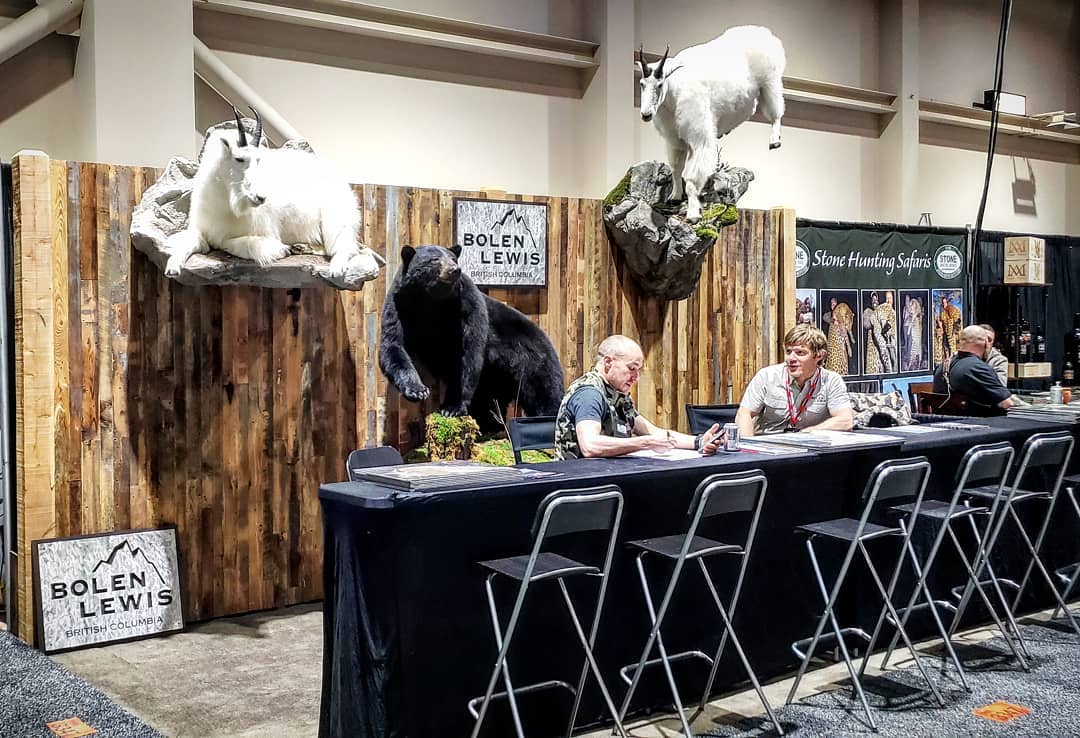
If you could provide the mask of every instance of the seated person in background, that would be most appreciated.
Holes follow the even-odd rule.
[[[557,459],[616,456],[646,449],[664,451],[674,448],[695,449],[704,455],[714,454],[722,440],[722,433],[717,423],[704,433],[696,436],[656,427],[636,411],[628,392],[638,379],[644,360],[642,349],[635,341],[623,335],[612,335],[599,344],[596,366],[569,386],[561,403],[556,420],[555,446]]]
[[[1006,356],[996,348],[995,343],[996,336],[993,327],[988,324],[980,324],[980,326],[987,334],[987,352],[983,360],[994,370],[998,377],[1002,386],[1007,386],[1007,380],[1008,360]]]
[[[736,419],[741,435],[748,436],[765,433],[817,429],[851,431],[854,416],[845,384],[840,375],[821,366],[826,354],[827,340],[823,332],[816,327],[800,324],[789,330],[784,339],[785,362],[763,368],[752,379],[743,395]]]
[[[969,325],[961,331],[957,353],[938,366],[934,375],[934,392],[945,394],[957,393],[966,396],[968,403],[968,410],[971,415],[982,416],[1004,415],[1006,410],[1014,404],[1009,390],[1002,385],[994,371],[982,358],[987,352],[987,333],[980,325]]]

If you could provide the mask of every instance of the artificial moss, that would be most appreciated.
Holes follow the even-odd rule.
[[[478,443],[474,448],[473,461],[501,466],[511,466],[515,464],[511,442],[507,438],[500,438]],[[540,463],[553,460],[553,455],[540,451],[524,451],[521,456],[524,463]]]
[[[472,456],[474,444],[479,431],[477,422],[471,416],[448,417],[433,413],[426,418],[426,429],[425,440],[430,460],[468,459]]]
[[[629,170],[619,182],[608,194],[603,201],[605,207],[612,207],[620,202],[628,196],[631,176],[630,171]]]
[[[472,460],[477,462],[501,466],[513,466],[515,462],[510,441],[506,438],[490,438],[486,440],[478,440],[472,447]],[[524,451],[521,456],[524,463],[543,463],[554,460],[553,453],[541,451]],[[427,446],[421,446],[409,452],[405,457],[406,463],[417,463],[430,461]]]
[[[732,225],[738,221],[738,212],[736,206],[720,203],[716,203],[703,208],[701,218],[695,228],[696,234],[700,237],[718,238],[720,228]]]

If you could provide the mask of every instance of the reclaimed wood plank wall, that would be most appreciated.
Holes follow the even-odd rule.
[[[321,482],[344,478],[344,458],[352,448],[391,443],[406,451],[420,442],[422,417],[436,406],[433,398],[424,407],[401,400],[377,368],[380,313],[388,284],[399,266],[401,246],[453,242],[453,197],[499,194],[368,185],[356,187],[364,212],[363,241],[387,256],[388,270],[358,293],[328,289],[194,288],[171,282],[129,243],[131,209],[159,170],[50,160],[40,156],[21,156],[14,162],[18,553],[18,634],[32,639],[31,540],[170,524],[178,526],[186,617],[195,620],[292,604],[321,597],[321,525],[316,491]],[[509,195],[507,199],[549,204],[548,287],[491,291],[535,320],[551,338],[562,360],[568,382],[590,367],[597,342],[614,331],[639,338],[647,360],[635,397],[639,408],[658,423],[685,429],[685,403],[735,402],[756,369],[777,359],[783,327],[793,319],[794,283],[792,210],[742,211],[740,223],[725,230],[707,258],[699,287],[688,300],[672,304],[643,294],[606,241],[599,200]]]

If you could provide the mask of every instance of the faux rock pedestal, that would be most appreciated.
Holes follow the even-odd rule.
[[[737,222],[736,204],[754,178],[753,172],[743,168],[723,166],[708,179],[701,194],[702,218],[697,224],[685,221],[686,202],[667,204],[673,188],[672,171],[667,163],[648,161],[633,166],[605,200],[603,217],[609,236],[622,252],[628,266],[644,291],[667,300],[680,300],[688,298],[698,282],[705,255],[717,238],[720,228]]]
[[[341,278],[330,277],[328,260],[303,245],[295,245],[292,254],[265,267],[220,250],[212,250],[206,254],[192,254],[175,280],[186,285],[242,285],[281,288],[328,286],[346,290],[360,290],[364,283],[378,277],[378,270],[372,271],[371,260],[355,258]],[[145,191],[133,211],[130,232],[132,245],[147,256],[163,272],[169,257],[165,243],[169,236],[186,228],[193,181],[198,169],[198,162],[174,156],[170,161],[161,177]],[[288,141],[283,147],[312,151],[305,141]],[[235,129],[236,123],[229,121],[208,129],[204,143],[213,131],[222,128]],[[254,122],[244,118],[245,129],[253,135]],[[382,257],[375,254],[376,261],[383,263]]]

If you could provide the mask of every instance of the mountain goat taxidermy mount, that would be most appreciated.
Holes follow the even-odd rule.
[[[169,237],[166,243],[169,255],[165,274],[178,277],[189,256],[216,248],[265,266],[292,253],[292,244],[304,244],[313,252],[329,258],[329,276],[336,278],[372,279],[386,260],[358,241],[361,213],[351,186],[324,159],[311,152],[295,148],[270,149],[265,145],[260,114],[252,108],[255,117],[254,134],[249,136],[238,111],[234,108],[237,129],[215,130],[205,142],[193,184],[186,228]]]
[[[758,26],[732,27],[710,42],[689,47],[668,59],[669,48],[658,62],[652,65],[646,64],[643,49],[639,49],[640,83],[640,115],[645,122],[652,121],[664,139],[673,176],[673,200],[681,200],[685,194],[687,201],[687,221],[698,221],[701,214],[699,194],[718,164],[719,139],[753,116],[759,106],[764,117],[772,126],[769,149],[779,148],[784,103],[782,77],[786,63],[783,45],[769,29]]]

